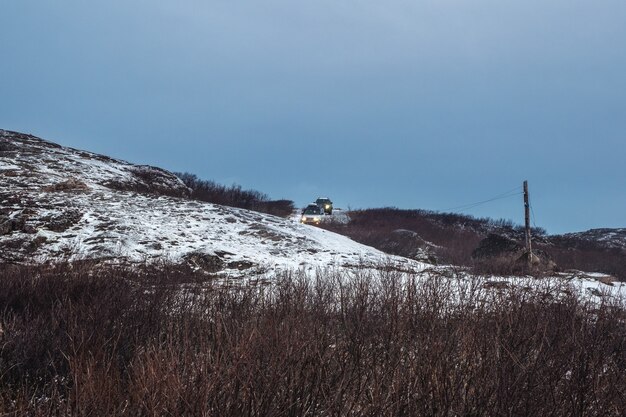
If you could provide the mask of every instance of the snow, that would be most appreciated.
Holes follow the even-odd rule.
[[[116,190],[103,185],[110,181],[134,183],[133,172],[141,168],[128,163],[68,148],[50,147],[46,142],[9,137],[0,133],[0,141],[10,141],[19,148],[13,155],[0,157],[1,163],[16,167],[20,170],[18,178],[1,176],[0,183],[3,189],[15,188],[17,183],[23,184],[20,203],[12,205],[13,215],[27,209],[34,211],[27,220],[37,231],[29,239],[45,238],[45,243],[30,256],[38,261],[51,260],[73,260],[89,258],[119,258],[134,262],[153,261],[167,259],[177,263],[191,254],[217,255],[227,263],[249,262],[255,265],[257,271],[275,271],[302,268],[312,270],[322,267],[347,268],[357,264],[376,267],[382,263],[393,264],[395,268],[418,272],[428,266],[405,258],[390,256],[340,235],[295,221],[250,211],[180,198]],[[78,213],[80,219],[65,230],[58,232],[46,227],[46,219],[67,217],[68,212]],[[84,182],[86,190],[49,191],[51,187],[69,180]],[[164,181],[174,187],[184,187],[176,177],[167,172]],[[251,272],[225,268],[225,274],[247,274]]]
[[[322,223],[326,223],[347,224],[350,220],[349,213],[336,207],[330,215],[326,214],[322,214],[320,217]],[[302,217],[301,210],[297,210],[293,212],[291,217],[292,221],[299,224]]]
[[[33,233],[15,232],[0,236],[0,259],[22,262],[35,262],[92,259],[135,262],[182,261],[194,254],[218,256],[223,262],[222,276],[229,278],[271,277],[280,271],[297,270],[314,272],[326,268],[353,272],[356,268],[374,270],[382,266],[409,275],[417,274],[425,278],[459,270],[451,267],[430,265],[405,258],[389,255],[340,235],[313,226],[300,224],[300,212],[287,219],[245,210],[146,192],[124,191],[109,185],[111,181],[133,189],[136,185],[146,186],[142,174],[149,174],[151,181],[160,187],[181,195],[189,192],[182,182],[172,174],[156,168],[136,165],[83,151],[58,146],[37,138],[0,130],[0,217],[23,218]],[[595,297],[606,289],[616,294],[626,295],[626,288],[623,283],[602,284],[611,278],[603,274],[588,273],[575,275],[562,275],[555,278],[572,283],[583,294]],[[335,209],[333,215],[323,216],[323,221],[350,222],[346,211]],[[486,277],[484,282],[495,281],[537,283],[533,278],[518,278]],[[76,218],[57,231],[51,225],[54,219],[66,220]],[[236,266],[242,263],[252,266],[246,270]]]
[[[600,243],[602,247],[626,250],[626,228],[615,228],[613,229],[601,228],[599,229],[592,229],[584,232],[568,233],[561,237],[575,239],[586,240],[597,244]]]
[[[5,161],[1,161],[0,164],[0,171],[17,170],[21,168],[17,165],[11,164]]]

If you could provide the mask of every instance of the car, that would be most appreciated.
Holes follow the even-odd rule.
[[[320,223],[323,212],[317,204],[310,204],[302,210],[301,223],[310,224],[316,224],[316,225]]]
[[[331,215],[333,210],[333,204],[331,200],[329,198],[325,197],[319,197],[316,201],[317,206],[326,214]]]

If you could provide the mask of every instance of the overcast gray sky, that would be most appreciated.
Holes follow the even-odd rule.
[[[529,179],[536,224],[554,233],[601,227],[626,227],[626,2],[622,0],[523,0],[306,1],[116,0],[0,0],[0,128],[28,132],[62,144],[178,171],[187,171],[225,184],[236,183],[303,204],[327,194],[340,207],[362,208],[388,206],[442,210],[488,199],[512,189]],[[467,214],[524,221],[520,195],[465,210]]]

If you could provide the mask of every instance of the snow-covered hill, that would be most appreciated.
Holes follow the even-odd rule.
[[[601,247],[608,249],[619,249],[626,250],[626,228],[617,228],[613,229],[607,228],[601,228],[597,229],[592,229],[584,232],[570,233],[554,237],[570,241],[589,242],[594,243]]]
[[[400,257],[393,257],[334,233],[286,219],[245,210],[189,200],[189,191],[176,176],[159,168],[135,165],[92,153],[68,148],[28,135],[0,130],[0,259],[12,262],[89,259],[94,258],[136,262],[162,260],[185,262],[208,271],[234,276],[290,268],[349,267],[357,265],[375,265],[386,262],[401,270],[416,271],[423,269],[426,265]]]

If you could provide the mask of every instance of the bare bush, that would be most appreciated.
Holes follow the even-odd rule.
[[[582,246],[580,243],[564,242],[557,241],[555,244],[542,246],[543,250],[549,253],[557,264],[563,269],[575,269],[590,272],[599,272],[612,275],[621,281],[626,281],[626,250],[617,248],[606,248],[592,242],[585,242]]]
[[[142,165],[128,168],[129,177],[114,178],[105,180],[100,184],[106,187],[117,191],[132,192],[142,194],[146,194],[184,198],[189,198],[190,190],[169,172],[157,167]]]
[[[244,190],[238,185],[226,186],[218,184],[212,181],[203,180],[199,179],[196,175],[188,173],[175,173],[192,191],[191,198],[211,203],[247,209],[283,217],[287,217],[293,213],[295,207],[293,201],[284,199],[278,200],[272,200],[265,194],[255,190]]]
[[[481,220],[459,215],[447,214],[442,214],[421,210],[402,210],[393,208],[375,209],[350,211],[350,222],[346,224],[323,223],[322,227],[348,236],[357,241],[374,247],[392,254],[403,256],[407,254],[393,250],[388,243],[390,239],[396,239],[402,236],[394,235],[394,231],[401,230],[408,230],[416,233],[420,238],[437,246],[434,252],[441,262],[459,265],[472,265],[472,252],[478,245],[483,236],[477,229],[482,224]],[[402,244],[396,247],[403,248]]]
[[[0,294],[0,413],[11,415],[71,415],[340,416],[552,415],[557,416],[620,416],[626,408],[626,322],[622,305],[609,299],[597,303],[581,300],[561,284],[546,281],[532,289],[508,285],[487,289],[479,279],[404,278],[390,270],[375,276],[361,271],[350,277],[321,270],[316,279],[288,272],[268,286],[225,288],[167,267],[143,272],[121,269],[104,271],[82,266],[63,265],[51,267],[2,267]]]
[[[68,180],[57,183],[43,188],[43,191],[50,192],[80,192],[87,191],[89,188],[83,181],[74,179],[68,179]]]
[[[524,236],[524,229],[508,220],[496,220],[451,213],[443,213],[421,210],[402,210],[394,208],[382,208],[351,211],[349,224],[322,223],[321,227],[347,236],[357,241],[394,255],[409,256],[413,248],[407,248],[400,239],[403,235],[393,234],[398,230],[407,230],[413,232],[422,239],[438,246],[434,252],[440,263],[446,263],[474,268],[476,273],[491,273],[507,275],[521,272],[518,263],[513,260],[500,257],[477,260],[472,256],[482,240],[492,232],[523,244]],[[618,248],[607,248],[596,242],[562,236],[546,236],[545,230],[540,228],[532,228],[533,246],[544,252],[540,258],[550,259],[562,270],[574,269],[611,274],[620,280],[626,281],[626,251]],[[546,268],[522,272],[536,274],[551,268]]]

